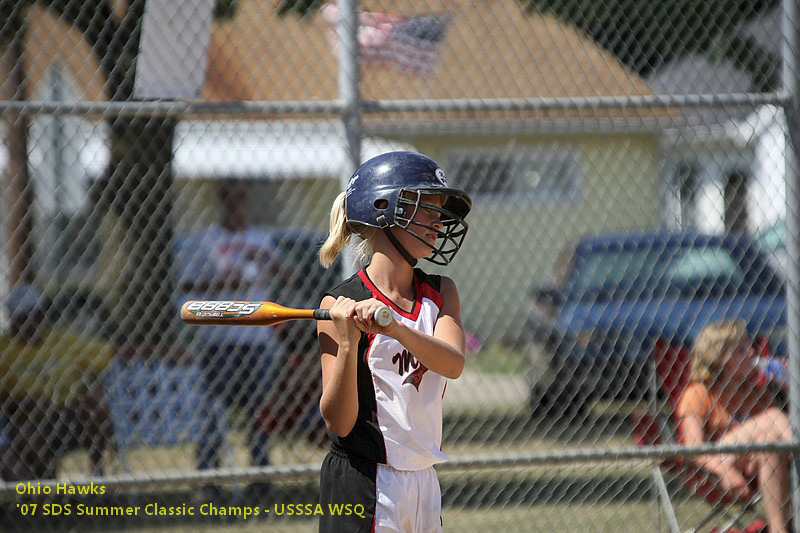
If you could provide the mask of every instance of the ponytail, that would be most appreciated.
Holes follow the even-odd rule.
[[[374,228],[360,227],[359,231],[353,231],[347,223],[346,210],[346,192],[341,192],[334,201],[331,210],[329,221],[329,234],[321,248],[319,254],[321,264],[326,268],[331,266],[344,248],[347,247],[354,235],[360,239],[353,252],[355,262],[361,265],[367,264],[372,254],[372,245],[370,238],[374,232]]]
[[[340,252],[349,244],[352,234],[347,226],[345,200],[346,200],[346,194],[343,190],[336,198],[333,203],[330,214],[329,223],[329,234],[322,246],[319,253],[321,264],[326,268],[333,264]]]

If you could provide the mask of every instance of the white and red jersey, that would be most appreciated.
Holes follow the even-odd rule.
[[[421,470],[448,459],[441,450],[442,428],[442,403],[446,382],[445,378],[429,370],[396,340],[384,335],[367,335],[362,333],[358,348],[357,382],[359,402],[359,410],[356,423],[350,434],[343,438],[331,435],[333,446],[399,470]],[[363,269],[326,294],[336,297],[345,296],[357,301],[372,298],[380,300],[391,308],[395,319],[410,327],[429,335],[433,334],[442,304],[440,276],[429,275],[418,269],[414,270],[414,301],[411,310],[402,309],[380,292]]]

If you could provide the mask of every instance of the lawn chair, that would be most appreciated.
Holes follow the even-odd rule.
[[[212,416],[217,419],[217,426],[228,434],[228,422],[226,413],[219,401],[211,397],[205,387],[200,367],[192,364],[177,364],[156,359],[134,358],[127,361],[115,360],[105,379],[114,430],[114,440],[117,453],[125,473],[131,473],[127,452],[135,447],[173,447],[190,444],[197,444],[207,417]],[[230,460],[233,456],[232,447],[226,440],[225,455]]]
[[[753,482],[753,495],[749,498],[733,498],[721,486],[716,476],[697,466],[687,458],[675,457],[655,461],[651,474],[658,499],[666,515],[670,532],[679,533],[681,529],[667,485],[666,476],[676,480],[687,490],[705,500],[711,507],[711,511],[688,531],[698,531],[720,515],[725,518],[724,523],[712,531],[724,532],[737,525],[742,519],[760,500],[757,484]],[[675,410],[682,392],[689,382],[689,370],[690,354],[687,348],[676,348],[666,343],[658,342],[655,348],[650,383],[650,406],[657,411],[636,412],[632,417],[633,434],[637,446],[680,444],[681,440],[677,423],[674,419]],[[666,400],[668,415],[661,408],[662,400]]]

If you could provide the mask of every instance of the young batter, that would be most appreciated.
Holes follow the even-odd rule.
[[[320,306],[331,310],[332,322],[318,322],[323,383],[320,407],[333,443],[321,469],[320,502],[327,513],[320,519],[320,531],[404,531],[441,531],[441,492],[433,465],[448,459],[441,449],[442,423],[442,401],[447,379],[458,379],[464,367],[465,336],[461,325],[459,296],[454,282],[446,277],[429,275],[413,266],[423,257],[438,265],[448,264],[459,249],[468,228],[463,219],[471,209],[471,201],[464,192],[447,187],[445,175],[435,161],[417,153],[395,152],[375,157],[362,165],[352,177],[346,191],[339,195],[332,209],[329,236],[320,253],[322,264],[329,266],[354,234],[363,239],[355,255],[367,267],[325,294]],[[382,328],[371,321],[376,308],[388,304],[395,320]],[[364,516],[330,513],[328,507],[337,504],[362,505]]]

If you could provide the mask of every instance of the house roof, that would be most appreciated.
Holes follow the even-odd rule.
[[[754,93],[753,81],[751,75],[744,71],[731,60],[723,57],[716,61],[712,61],[700,54],[689,54],[658,69],[646,80],[657,93],[669,95]],[[782,53],[782,24],[783,12],[782,7],[779,2],[775,7],[741,24],[738,29],[739,34],[744,37],[751,38],[766,51],[780,57]],[[702,108],[692,109],[685,112],[687,122],[714,127],[722,125],[729,129],[736,128],[736,123],[758,112],[751,107],[743,106],[737,108],[732,107],[720,108]]]
[[[419,74],[386,64],[364,63],[362,67],[362,97],[369,100],[564,97],[597,96],[634,96],[654,94],[645,81],[577,30],[547,14],[527,14],[516,0],[475,1],[471,0],[396,0],[391,3],[365,0],[360,9],[372,12],[390,11],[405,16],[445,13],[450,17],[445,37],[432,73]],[[338,98],[338,64],[328,34],[330,27],[320,12],[302,18],[276,15],[275,2],[268,5],[258,0],[242,0],[233,19],[215,23],[212,32],[204,98],[211,101],[247,99],[258,100],[328,100]]]
[[[672,95],[747,93],[752,92],[752,80],[748,74],[735,65],[733,61],[724,58],[714,62],[699,54],[690,54],[670,62],[652,74],[647,80],[650,86],[659,94]],[[707,107],[684,110],[684,114],[688,123],[706,126],[725,123],[732,119],[745,118],[753,109],[747,108],[740,109]]]

